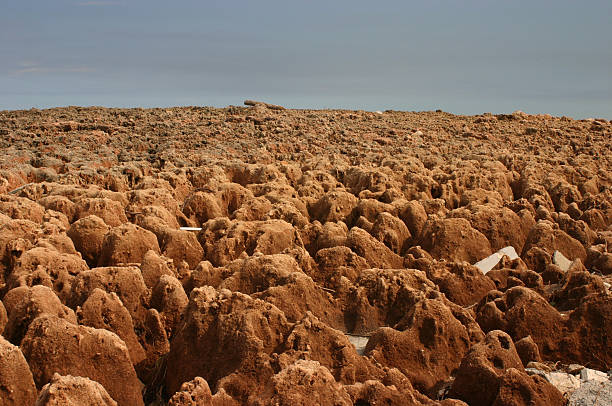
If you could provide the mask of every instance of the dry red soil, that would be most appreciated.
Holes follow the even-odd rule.
[[[312,405],[559,405],[565,402],[561,393],[541,376],[526,373],[528,363],[556,368],[575,363],[605,372],[612,368],[612,295],[612,124],[604,119],[577,120],[517,112],[507,115],[458,116],[442,112],[385,112],[289,110],[254,102],[250,107],[146,109],[66,108],[0,112],[0,405]],[[507,246],[513,246],[520,258],[505,258],[486,275],[472,264]],[[567,270],[552,260],[556,250],[573,262]]]

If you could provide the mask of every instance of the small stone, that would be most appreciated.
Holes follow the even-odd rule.
[[[495,253],[484,259],[473,264],[478,268],[485,274],[495,267],[503,257],[504,255],[509,257],[510,261],[518,258],[518,255],[513,246],[508,246],[501,249]]]
[[[364,355],[364,353],[369,337],[367,336],[347,335],[347,337],[351,343],[355,347],[356,351],[359,355]]]
[[[572,263],[572,261],[571,261],[564,256],[560,251],[555,251],[553,254],[553,263],[558,266],[564,271],[567,271],[570,267]]]
[[[602,382],[607,381],[609,380],[608,375],[604,372],[587,368],[585,368],[580,371],[580,379],[585,382],[588,381],[597,381]]]

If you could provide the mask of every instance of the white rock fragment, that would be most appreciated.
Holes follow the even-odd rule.
[[[180,227],[180,230],[189,231],[200,231],[203,229],[199,227]]]
[[[512,260],[519,258],[519,257],[514,247],[508,246],[501,249],[497,252],[482,260],[473,265],[477,267],[485,274],[495,267],[501,260],[504,255],[509,257],[511,261]]]
[[[553,254],[552,260],[554,264],[560,267],[564,272],[568,271],[572,263],[572,261],[571,261],[564,256],[560,251],[555,251]]]
[[[571,393],[577,389],[581,386],[581,381],[575,376],[567,373],[561,372],[549,372],[544,375],[545,379],[559,390],[563,394],[567,393]]]
[[[612,381],[603,382],[595,381],[589,381],[583,383],[580,387],[571,394],[568,405],[571,406],[608,406],[612,404]]]
[[[604,372],[587,368],[585,368],[580,371],[580,379],[585,382],[588,381],[593,381],[604,382],[609,380],[608,375]]]
[[[352,335],[347,334],[347,337],[352,344],[353,344],[356,349],[356,352],[360,355],[364,355],[365,348],[369,339],[369,337],[368,336],[364,336]]]

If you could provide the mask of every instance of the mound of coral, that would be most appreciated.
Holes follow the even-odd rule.
[[[553,379],[561,370],[606,378],[612,359],[609,340],[612,335],[612,123],[603,119],[577,120],[518,112],[502,115],[457,116],[442,112],[387,112],[290,110],[250,101],[250,107],[146,109],[64,108],[0,113],[0,405],[220,405],[563,405],[576,388],[566,388]],[[508,245],[518,253],[514,258],[501,255],[491,271],[474,265]]]

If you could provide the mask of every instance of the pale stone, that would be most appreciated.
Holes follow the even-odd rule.
[[[572,263],[572,261],[571,261],[564,256],[560,251],[556,251],[553,253],[553,257],[552,259],[554,264],[560,267],[563,271],[567,271],[570,267]]]
[[[579,388],[581,384],[580,379],[573,375],[567,373],[559,372],[549,372],[544,375],[545,379],[558,389],[562,394],[570,393]]]
[[[608,375],[604,372],[587,368],[585,368],[580,371],[580,379],[583,381],[597,381],[602,382],[607,381],[609,380]]]
[[[519,257],[514,247],[508,246],[501,249],[495,253],[473,265],[477,267],[485,274],[495,267],[501,260],[504,255],[509,257],[511,261],[512,260],[519,258]]]
[[[369,339],[369,336],[346,335],[349,340],[354,346],[356,350],[359,355],[364,355],[365,348]]]

